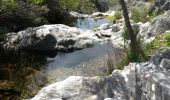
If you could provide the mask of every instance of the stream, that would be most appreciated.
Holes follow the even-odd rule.
[[[47,64],[42,67],[41,68],[40,70],[47,76],[49,81],[52,82],[60,81],[65,79],[70,76],[94,76],[98,75],[102,76],[107,74],[107,64],[108,54],[114,53],[116,49],[111,46],[112,45],[106,44],[97,43],[97,44],[90,48],[86,48],[82,50],[75,51],[70,53],[58,53],[55,57],[51,58],[47,57]],[[87,29],[90,30],[96,27],[106,23],[112,23],[106,20],[102,19],[100,19],[96,20],[92,18],[85,18],[83,19],[77,19],[75,22],[75,27],[83,29]]]
[[[37,70],[43,73],[47,78],[49,82],[48,84],[50,84],[54,82],[61,81],[65,79],[70,76],[104,76],[108,74],[108,70],[107,63],[108,57],[115,53],[119,49],[112,47],[112,45],[108,43],[104,43],[100,42],[101,43],[97,43],[92,47],[86,48],[84,49],[71,52],[63,53],[65,52],[51,52],[29,51],[23,50],[16,52],[1,51],[0,64],[1,64],[0,75],[0,80],[8,80],[10,81],[5,84],[9,84],[9,82],[15,82],[19,88],[19,89],[24,96],[22,97],[27,98],[33,96],[39,88],[35,88],[36,84],[29,82],[33,79],[31,78],[33,77],[31,73],[36,71]],[[85,18],[83,19],[77,19],[74,24],[74,27],[81,28],[79,29],[91,30],[94,28],[106,23],[112,23],[106,20],[102,19],[100,19],[96,20],[92,18]],[[35,76],[36,80],[39,82],[39,78],[37,77],[42,78],[40,74],[36,74],[39,76]],[[32,84],[33,86],[28,89],[27,84]],[[41,84],[46,84],[43,80]]]

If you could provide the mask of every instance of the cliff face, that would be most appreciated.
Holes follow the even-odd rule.
[[[124,70],[115,70],[110,76],[104,77],[89,77],[71,76],[65,80],[63,81],[52,84],[44,88],[33,98],[31,100],[49,100],[55,99],[60,100],[64,99],[71,100],[105,100],[157,100],[167,100],[170,96],[170,76],[169,72],[170,66],[170,50],[166,50],[153,56],[150,61],[142,63],[132,63],[127,66],[125,66]]]

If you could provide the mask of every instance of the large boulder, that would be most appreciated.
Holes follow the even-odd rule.
[[[93,45],[94,41],[97,39],[93,31],[86,30],[82,30],[74,27],[70,27],[65,25],[59,24],[55,24],[57,25],[45,25],[38,27],[32,28],[28,28],[25,30],[21,31],[17,33],[10,33],[6,35],[5,36],[4,41],[0,43],[2,45],[4,49],[12,49],[16,50],[21,49],[33,50],[48,51],[55,51],[53,50],[60,51],[65,51],[77,49],[80,49]]]
[[[57,82],[46,87],[39,91],[39,93],[33,98],[30,100],[47,100],[51,99],[60,100],[64,99],[71,100],[105,100],[157,100],[169,100],[170,96],[170,78],[169,80],[170,75],[169,72],[170,60],[168,60],[170,52],[170,50],[167,50],[152,57],[151,61],[140,63],[131,63],[127,66],[125,66],[124,70],[115,70],[110,76],[102,77],[90,77],[72,76],[63,81],[59,82]],[[160,60],[157,62],[156,58]]]
[[[148,33],[147,31],[148,35],[153,36],[157,35],[158,34],[163,34],[165,31],[170,30],[170,16],[169,15],[165,13],[164,15],[157,16],[157,17],[153,19],[149,27],[148,28]]]

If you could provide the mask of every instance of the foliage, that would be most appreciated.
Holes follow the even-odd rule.
[[[37,4],[40,4],[45,2],[47,0],[31,0],[31,2],[33,2]]]
[[[100,27],[100,25],[96,25],[92,27],[92,29],[96,29],[96,28]]]
[[[120,19],[122,18],[121,12],[120,11],[116,11],[114,16],[109,16],[104,19],[109,20],[113,22],[114,23],[115,23]]]
[[[135,23],[140,22],[146,22],[150,20],[150,18],[148,14],[149,14],[149,8],[144,6],[145,7],[132,7],[131,10],[131,17],[132,19]]]
[[[107,65],[108,69],[107,67],[107,74],[111,75],[110,74],[114,71],[113,70],[117,69],[122,70],[125,65],[127,65],[127,61],[126,63],[127,60],[126,59],[124,50],[120,49],[121,50],[116,50],[114,54],[108,54]]]
[[[147,54],[149,56],[153,55],[155,53],[165,49],[169,47],[170,45],[170,33],[166,33],[161,35],[156,36],[154,40],[150,43],[145,45],[144,52],[145,50],[145,54]]]
[[[47,17],[48,10],[47,6],[42,3],[46,1],[44,0],[11,0],[0,0],[0,27],[1,25],[0,33],[1,35],[12,31],[19,31],[27,27],[33,26],[40,25],[48,23],[48,21],[46,19],[46,15]]]
[[[129,40],[130,39],[127,28],[128,27],[124,27],[123,29],[122,36],[125,40]],[[135,34],[138,34],[139,30],[138,26],[137,25],[133,25],[132,27],[134,31]]]
[[[1,15],[1,14],[8,13],[9,13],[14,10],[15,10],[16,6],[16,0],[0,0],[0,17]]]
[[[39,25],[48,23],[48,20],[46,18],[42,17],[36,17],[33,21],[34,24],[38,26]]]
[[[153,3],[157,0],[147,0],[147,2]]]
[[[9,32],[8,28],[6,27],[1,26],[0,29],[0,36],[5,34]]]
[[[64,8],[63,9],[76,11],[79,12],[87,13],[91,13],[97,10],[96,9],[96,8],[94,4],[89,0],[59,0],[60,6]]]
[[[170,46],[170,32],[169,32],[164,35],[166,36],[164,36],[168,46]]]

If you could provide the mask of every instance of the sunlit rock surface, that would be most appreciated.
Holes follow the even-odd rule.
[[[57,50],[61,51],[61,50],[65,51],[75,49],[81,49],[90,45],[93,45],[94,41],[98,38],[96,38],[94,32],[88,30],[84,30],[73,27],[70,27],[65,25],[59,24],[55,24],[57,25],[45,25],[38,27],[32,28],[28,28],[25,30],[21,31],[17,33],[10,33],[6,35],[5,42],[4,40],[3,47],[6,49],[28,49],[35,50],[50,51]]]
[[[106,99],[121,100],[128,100],[132,99],[137,100],[169,100],[170,96],[170,76],[169,72],[170,60],[169,61],[170,55],[170,50],[167,50],[163,52],[158,54],[157,54],[152,57],[150,61],[142,63],[132,63],[127,66],[125,66],[124,70],[115,70],[110,76],[104,77],[90,77],[72,76],[68,77],[65,81],[57,82],[46,87],[39,91],[39,93],[33,98],[30,100],[60,100],[64,99],[71,100],[102,100]]]

